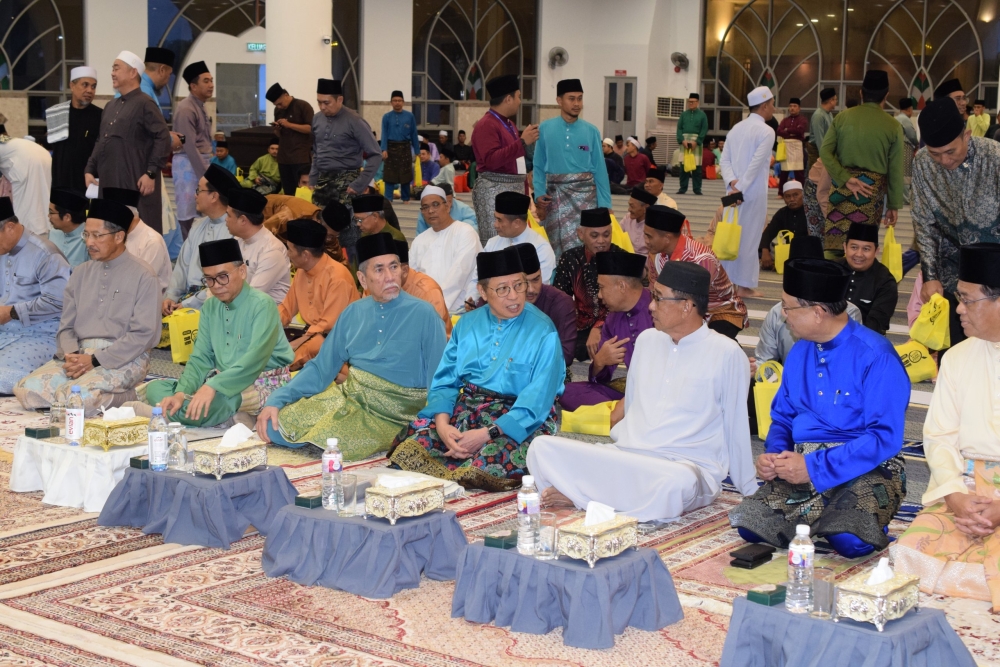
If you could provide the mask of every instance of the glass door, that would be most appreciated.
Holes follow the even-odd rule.
[[[635,134],[636,123],[635,118],[636,77],[605,77],[604,114],[604,137],[614,138],[618,134],[627,137]]]

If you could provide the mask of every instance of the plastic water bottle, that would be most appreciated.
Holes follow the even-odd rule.
[[[67,402],[65,414],[66,437],[69,441],[69,444],[73,446],[79,446],[83,440],[84,430],[84,406],[79,385],[73,385],[71,389],[71,394]]]
[[[796,535],[789,545],[788,554],[787,583],[785,605],[787,610],[794,613],[811,613],[813,606],[814,545],[809,536],[811,528],[807,525],[801,524],[796,526]]]
[[[162,414],[162,407],[153,407],[153,416],[150,421],[148,429],[148,456],[150,470],[161,472],[167,470],[168,456],[168,430],[167,423]]]
[[[326,448],[322,456],[322,505],[324,509],[340,511],[343,507],[344,502],[342,481],[343,461],[342,453],[339,449],[337,438],[328,438]]]
[[[168,426],[168,444],[167,469],[184,472],[188,471],[187,466],[187,448],[183,425],[177,422],[171,422]]]
[[[518,518],[518,526],[517,549],[521,555],[534,556],[536,542],[539,530],[541,505],[540,494],[534,484],[533,476],[525,475],[522,479],[522,485],[517,496]]]

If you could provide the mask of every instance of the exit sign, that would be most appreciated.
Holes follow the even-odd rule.
[[[266,51],[266,43],[261,43],[251,42],[247,44],[247,51],[252,52],[262,52]]]
[[[627,70],[622,69],[620,70],[615,70],[615,76],[627,76]]]

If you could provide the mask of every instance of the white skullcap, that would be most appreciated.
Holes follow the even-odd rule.
[[[442,188],[432,185],[428,185],[422,190],[421,195],[421,201],[428,196],[432,195],[436,195],[440,197],[445,200],[447,196],[445,192]]]
[[[789,180],[784,184],[782,191],[783,194],[788,192],[792,190],[803,190],[803,186],[801,182],[794,180]]]
[[[748,95],[748,102],[749,106],[756,106],[765,102],[773,98],[773,93],[767,86],[761,86],[752,90]]]
[[[608,138],[604,138],[602,143],[613,147],[614,146],[614,142],[612,139]]]
[[[641,149],[642,147],[639,143],[637,139],[631,137],[628,139],[628,143],[635,145],[637,149]]]
[[[440,136],[447,136],[448,134],[449,133],[445,130],[438,131]]]
[[[115,60],[119,60],[140,71],[140,72],[144,70],[144,62],[138,55],[126,50],[119,53]]]
[[[426,142],[427,141],[425,137],[421,135],[418,135],[418,141],[422,142]]]
[[[70,75],[70,82],[85,77],[97,80],[98,76],[95,68],[87,66],[80,66],[72,69]]]

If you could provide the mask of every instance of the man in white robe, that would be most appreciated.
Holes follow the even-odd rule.
[[[0,134],[0,174],[10,182],[12,192],[11,196],[16,216],[21,224],[34,234],[45,237],[50,229],[48,218],[48,199],[51,188],[51,155],[44,147],[30,140],[10,137],[6,134]]]
[[[465,298],[479,296],[475,290],[476,268],[476,257],[483,250],[477,231],[467,224],[457,224],[450,214],[445,193],[440,187],[428,185],[421,193],[421,211],[430,227],[416,236],[409,251],[409,264],[411,268],[430,276],[441,288],[446,306],[451,313],[463,313]]]
[[[667,520],[711,503],[720,493],[722,480],[728,475],[742,494],[749,496],[757,490],[748,424],[746,395],[749,382],[749,362],[738,343],[708,328],[704,321],[707,310],[710,275],[702,266],[687,262],[668,262],[652,287],[653,297],[650,307],[655,325],[638,336],[628,374],[625,397],[612,412],[611,444],[594,444],[553,436],[539,436],[533,441],[527,456],[528,467],[542,492],[544,506],[585,508],[590,500],[603,503],[642,521]]]
[[[721,262],[734,285],[740,297],[760,296],[756,289],[759,279],[759,262],[757,250],[762,234],[767,222],[767,199],[771,152],[775,139],[775,131],[765,123],[772,118],[774,111],[773,93],[766,87],[758,87],[748,94],[750,110],[748,117],[735,125],[728,133],[721,157],[722,178],[727,185],[727,194],[742,193],[744,202],[739,207],[739,222],[742,227],[739,255],[735,260]]]

